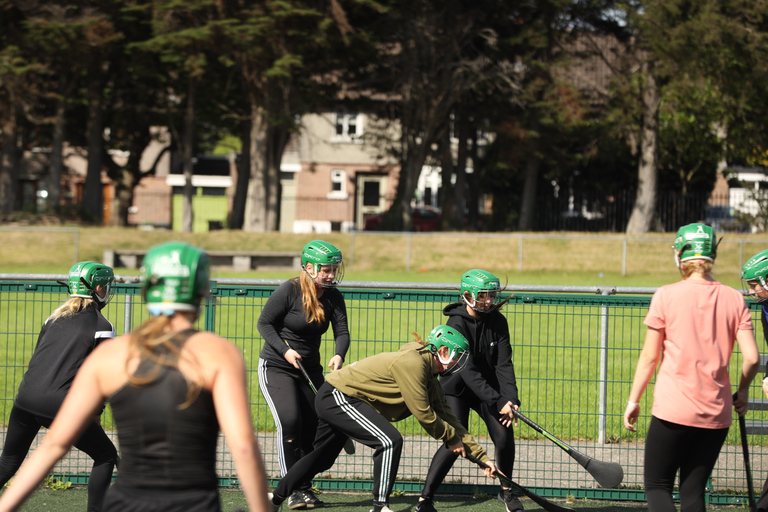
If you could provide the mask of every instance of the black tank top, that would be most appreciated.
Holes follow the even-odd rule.
[[[215,412],[212,395],[208,390],[202,389],[195,401],[182,407],[187,399],[187,382],[178,369],[163,366],[154,380],[146,385],[138,386],[127,384],[115,393],[110,400],[119,440],[120,460],[117,480],[124,486],[151,488],[216,488],[218,483],[215,467],[219,426]],[[153,366],[152,361],[142,360],[135,375],[146,374]],[[176,342],[180,348],[193,332],[185,331],[177,336]]]

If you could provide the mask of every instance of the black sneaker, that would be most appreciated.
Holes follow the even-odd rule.
[[[415,509],[415,512],[437,512],[431,499],[427,499],[422,501],[419,501]]]
[[[501,502],[505,504],[506,512],[519,512],[525,510],[522,504],[512,490],[513,489],[506,489],[502,488],[500,493],[498,494],[497,499]]]
[[[294,510],[305,509],[307,508],[307,504],[304,499],[304,493],[299,490],[295,490],[289,497],[287,501],[289,509]]]
[[[303,494],[304,501],[308,509],[322,507],[326,504],[313,492],[312,488],[299,491]]]

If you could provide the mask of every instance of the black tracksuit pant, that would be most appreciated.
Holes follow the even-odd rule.
[[[275,495],[280,499],[285,499],[303,482],[328,469],[333,465],[349,437],[373,449],[374,471],[374,481],[373,496],[375,502],[387,503],[395,482],[402,450],[403,438],[393,425],[368,404],[361,400],[352,398],[337,390],[328,383],[324,383],[319,390],[315,402],[315,409],[320,420],[314,450],[298,461],[281,480],[275,490]]]
[[[117,461],[117,452],[114,445],[99,424],[94,421],[89,423],[85,430],[74,446],[85,453],[94,460],[88,483],[88,501],[87,508],[88,512],[97,512],[101,510],[105,495],[110,484],[114,467]],[[29,450],[32,443],[41,427],[49,427],[53,419],[32,414],[14,405],[11,411],[5,443],[0,458],[0,488],[13,477],[22,464]]]
[[[494,444],[496,464],[500,471],[511,478],[514,466],[515,452],[514,430],[512,426],[506,427],[499,422],[500,415],[472,394],[473,400],[468,397],[461,397],[446,395],[446,402],[464,427],[468,429],[470,409],[475,410],[487,426],[489,434]],[[431,499],[459,456],[449,450],[444,443],[434,455],[429,468],[421,498]]]

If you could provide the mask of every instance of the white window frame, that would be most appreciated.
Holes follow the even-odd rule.
[[[341,143],[362,143],[363,127],[363,114],[335,113],[333,120],[333,129],[332,142]],[[350,120],[354,118],[354,132],[350,134]],[[336,131],[337,127],[340,123],[342,127],[342,133],[337,135]]]
[[[331,185],[332,189],[335,182],[341,185],[339,190],[332,190],[327,194],[327,198],[330,199],[344,200],[348,199],[348,194],[346,189],[347,185],[347,174],[345,170],[337,169],[333,169],[330,176],[331,180]]]

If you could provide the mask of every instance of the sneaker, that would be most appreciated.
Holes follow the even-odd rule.
[[[299,491],[303,494],[304,501],[308,509],[319,507],[323,507],[325,504],[314,492],[311,488]]]
[[[374,508],[369,511],[372,512],[394,512],[389,507],[387,503],[380,508],[378,510],[374,504]]]
[[[437,512],[431,499],[426,499],[422,501],[419,501],[415,509],[415,512]]]
[[[281,504],[278,505],[273,502],[273,493],[269,492],[271,493],[268,493],[268,498],[273,508],[272,507],[272,512],[279,512],[280,508],[281,508]]]
[[[287,501],[289,510],[293,510],[306,509],[307,505],[304,498],[304,493],[300,490],[295,490],[289,497]]]
[[[519,512],[525,510],[522,504],[512,490],[513,489],[504,489],[503,487],[497,497],[500,502],[504,503],[506,508],[506,512]]]

